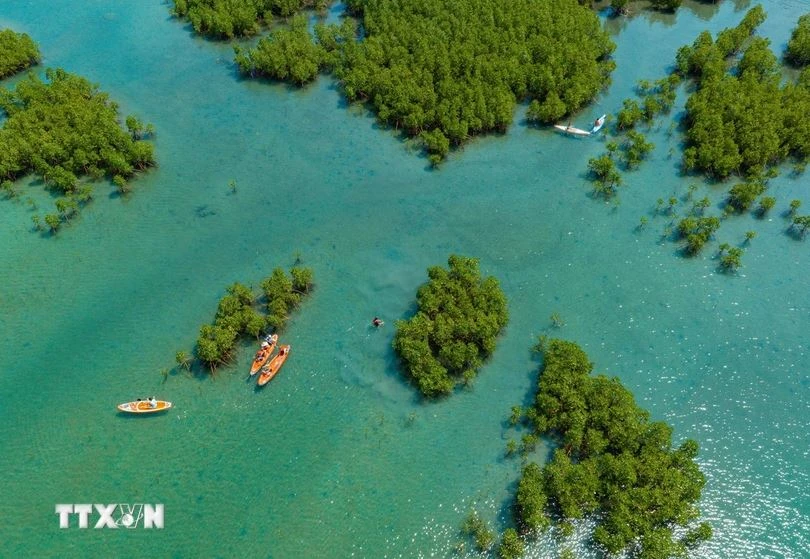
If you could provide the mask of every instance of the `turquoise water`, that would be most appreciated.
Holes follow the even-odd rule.
[[[305,90],[237,78],[228,45],[197,39],[158,2],[88,2],[6,2],[0,5],[0,25],[27,32],[40,43],[45,65],[62,67],[99,83],[123,108],[156,125],[158,168],[134,183],[134,193],[122,201],[104,184],[77,222],[50,239],[30,232],[31,208],[24,202],[3,201],[0,225],[0,557],[164,556],[169,557],[407,557],[450,556],[461,520],[473,505],[495,526],[504,527],[520,463],[503,458],[509,407],[528,400],[538,364],[527,350],[542,333],[574,339],[586,349],[598,369],[619,376],[653,415],[674,425],[676,441],[690,436],[701,443],[700,462],[709,479],[701,505],[716,537],[699,551],[701,557],[810,557],[810,380],[808,244],[790,239],[778,211],[765,220],[734,218],[722,226],[717,241],[739,243],[747,229],[758,230],[736,278],[718,274],[710,251],[696,259],[682,260],[675,244],[659,240],[665,221],[650,214],[657,198],[683,194],[694,179],[677,177],[678,135],[667,136],[667,123],[648,135],[657,147],[650,162],[627,177],[618,205],[592,200],[583,173],[587,160],[605,149],[601,141],[582,141],[523,126],[521,107],[510,133],[474,141],[437,172],[360,108],[346,108],[331,79],[323,78]],[[482,271],[498,277],[509,299],[512,320],[474,387],[440,403],[424,404],[400,378],[390,346],[394,319],[408,315],[426,267],[443,262],[452,251],[480,257]],[[211,319],[224,287],[234,281],[256,284],[276,266],[290,266],[297,252],[314,271],[318,287],[283,334],[294,350],[282,373],[260,393],[245,379],[252,348],[245,345],[236,364],[210,380],[159,372],[172,365],[175,350],[192,348],[199,325]],[[662,77],[677,48],[705,28],[715,31],[738,21],[746,4],[725,2],[717,6],[690,5],[674,16],[648,15],[608,23],[618,45],[613,87],[574,122],[581,124],[618,108],[638,79]],[[55,503],[165,503],[165,530],[59,530]],[[765,2],[769,18],[760,31],[782,49],[798,16],[810,10],[810,2]],[[162,417],[127,419],[114,414],[114,404],[154,393],[177,407]],[[797,196],[809,204],[808,179],[784,175],[771,184],[780,209]],[[543,539],[528,552],[530,557],[556,557],[553,544]],[[50,195],[34,184],[25,190],[44,213]],[[723,186],[701,184],[700,194],[721,200]],[[548,316],[561,314],[566,326],[553,331]],[[389,323],[378,331],[367,326],[375,314]],[[634,230],[642,214],[651,220],[645,232]]]

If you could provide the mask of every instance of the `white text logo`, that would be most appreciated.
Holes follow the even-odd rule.
[[[125,504],[56,504],[55,511],[59,516],[59,528],[64,529],[70,528],[71,516],[76,516],[78,520],[78,527],[84,529],[89,527],[91,514],[94,518],[94,528],[126,528],[133,529],[142,524],[143,528],[148,529],[156,528],[163,529],[164,525],[164,504],[151,505],[147,504]]]

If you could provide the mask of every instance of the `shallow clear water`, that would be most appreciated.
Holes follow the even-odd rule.
[[[723,224],[717,240],[739,244],[748,228],[758,230],[737,277],[719,275],[712,254],[684,261],[673,243],[659,241],[666,219],[651,216],[656,198],[683,195],[692,179],[677,177],[678,135],[668,136],[666,123],[648,135],[658,148],[641,170],[627,175],[619,206],[592,200],[583,173],[587,160],[605,149],[600,141],[567,138],[523,126],[521,108],[509,134],[476,140],[436,172],[359,108],[347,108],[328,77],[302,91],[236,77],[229,45],[196,39],[162,2],[7,2],[0,5],[0,24],[30,33],[41,45],[45,65],[62,67],[97,82],[128,112],[156,125],[158,168],[135,182],[133,195],[121,201],[104,185],[76,223],[49,239],[30,232],[31,207],[23,201],[0,203],[0,445],[0,556],[124,556],[145,548],[168,557],[389,557],[446,556],[458,539],[457,528],[473,502],[494,526],[504,527],[520,463],[504,459],[509,408],[530,398],[538,363],[528,351],[539,333],[558,335],[581,343],[600,371],[619,376],[653,415],[674,425],[676,439],[695,437],[708,480],[701,507],[715,529],[715,538],[699,551],[703,557],[810,557],[810,472],[807,435],[810,422],[808,246],[785,236],[786,221],[776,212],[766,221],[738,217]],[[423,404],[401,379],[390,346],[394,320],[409,313],[426,267],[444,262],[451,252],[480,257],[482,270],[499,278],[509,299],[512,320],[474,387],[440,403]],[[199,325],[211,319],[224,287],[234,281],[256,284],[276,266],[290,267],[297,252],[315,272],[318,287],[283,334],[294,350],[282,373],[260,393],[245,379],[252,348],[245,345],[235,366],[205,380],[162,374],[178,349],[191,349]],[[718,6],[691,5],[672,16],[642,14],[626,22],[609,21],[618,45],[613,86],[576,123],[616,110],[638,79],[662,77],[677,48],[701,31],[735,25],[743,13],[726,1]],[[165,530],[59,530],[55,503],[165,503]],[[810,10],[808,1],[765,2],[770,17],[760,30],[781,50],[798,16]],[[163,417],[128,419],[115,415],[113,404],[153,393],[177,406]],[[796,196],[810,204],[806,179],[784,175],[771,184],[780,209]],[[50,195],[34,184],[25,190],[44,213]],[[541,540],[529,555],[553,558],[554,546]],[[549,314],[558,312],[567,323],[558,331],[550,329]],[[723,187],[701,184],[701,191],[720,201]],[[374,314],[389,322],[379,331],[367,326]],[[642,214],[651,218],[646,231],[634,230]]]

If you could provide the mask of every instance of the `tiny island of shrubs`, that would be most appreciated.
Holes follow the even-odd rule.
[[[512,122],[517,102],[529,101],[528,120],[541,123],[550,123],[587,105],[608,82],[615,65],[609,57],[615,47],[593,11],[574,0],[560,0],[552,2],[483,0],[346,0],[346,19],[339,25],[316,24],[313,37],[303,14],[290,18],[288,25],[272,30],[250,50],[235,46],[235,62],[243,74],[288,81],[301,85],[314,80],[321,71],[333,72],[348,100],[367,103],[380,121],[421,141],[434,165],[444,160],[452,146],[460,146],[477,134],[505,131]],[[289,16],[305,8],[325,8],[329,2],[236,0],[226,3],[209,0],[174,0],[174,14],[190,19],[196,31],[217,37],[252,35],[274,15]]]
[[[237,282],[228,287],[225,295],[219,302],[213,324],[206,324],[201,327],[194,353],[195,358],[213,373],[218,367],[232,361],[239,338],[248,337],[258,338],[263,332],[278,332],[283,329],[291,313],[300,303],[303,297],[311,292],[313,287],[313,274],[310,268],[295,266],[290,269],[289,276],[280,268],[274,269],[271,275],[264,279],[261,284],[263,299],[255,294],[249,287]],[[179,367],[188,370],[192,367],[194,360],[186,351],[177,351],[176,360]],[[265,312],[261,312],[258,307],[263,304]]]
[[[707,522],[698,523],[699,513],[696,505],[706,480],[695,461],[698,451],[698,443],[689,439],[673,449],[671,427],[664,422],[651,422],[647,411],[637,405],[632,395],[617,378],[591,375],[593,366],[578,344],[558,339],[542,340],[537,348],[543,352],[543,363],[534,404],[525,411],[524,417],[537,435],[551,437],[558,445],[551,459],[543,467],[531,461],[523,467],[516,494],[515,509],[518,526],[525,537],[532,537],[556,523],[565,531],[571,529],[570,521],[588,517],[597,521],[591,537],[597,546],[611,555],[629,551],[631,556],[658,559],[685,556],[686,552],[711,536],[713,531]],[[511,533],[506,543],[509,548],[517,548]]]
[[[420,287],[417,293],[418,310],[411,319],[398,321],[393,344],[407,375],[425,396],[434,397],[449,394],[459,382],[472,382],[483,362],[495,349],[497,337],[509,320],[506,299],[495,277],[481,278],[477,259],[453,255],[448,258],[448,269],[438,266],[428,268],[429,281]]]
[[[55,203],[57,212],[44,215],[44,220],[38,215],[33,215],[35,229],[56,231],[65,223],[70,221],[93,196],[93,187],[81,178],[97,181],[107,176],[123,194],[129,190],[128,182],[136,173],[144,171],[155,164],[152,145],[142,139],[155,133],[151,125],[145,125],[132,114],[125,119],[126,130],[122,128],[118,118],[118,106],[95,85],[80,77],[59,69],[46,69],[44,81],[32,73],[18,83],[13,90],[0,89],[0,109],[7,116],[0,130],[0,187],[7,198],[16,198],[19,194],[13,182],[29,174],[38,175],[48,188],[62,195]]]
[[[38,48],[35,42],[25,33],[17,33],[10,29],[2,29],[0,32],[0,80],[9,77],[27,68],[40,62],[41,56]]]

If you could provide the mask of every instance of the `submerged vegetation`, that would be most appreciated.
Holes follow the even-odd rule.
[[[473,539],[477,551],[482,552],[486,552],[493,546],[495,539],[495,535],[484,520],[480,516],[477,511],[472,510],[468,515],[461,527],[461,533],[462,535]]]
[[[448,269],[437,266],[428,269],[429,281],[420,287],[417,293],[418,310],[411,319],[398,321],[393,345],[407,374],[425,396],[432,397],[449,394],[458,382],[471,382],[485,359],[495,350],[497,337],[508,320],[507,302],[497,280],[492,276],[482,280],[476,259],[453,255],[448,258]]]
[[[460,146],[472,136],[493,131],[504,132],[512,122],[517,101],[529,100],[528,120],[544,123],[552,122],[585,106],[607,83],[615,65],[608,57],[615,47],[594,13],[573,0],[551,2],[478,0],[423,0],[416,2],[401,0],[350,0],[346,2],[347,12],[363,25],[363,39],[358,41],[354,20],[347,20],[341,25],[317,26],[314,40],[303,18],[293,18],[288,28],[274,30],[253,49],[235,48],[237,65],[246,75],[263,75],[300,84],[313,80],[320,70],[333,70],[348,100],[366,102],[373,108],[379,120],[421,140],[435,165],[445,158],[452,146]]]
[[[285,325],[291,310],[300,303],[302,296],[310,292],[312,288],[312,272],[309,268],[292,267],[289,278],[281,268],[276,268],[270,276],[261,282],[266,300],[267,316],[257,310],[258,297],[247,287],[239,283],[235,283],[227,288],[227,294],[219,301],[214,323],[201,326],[195,350],[196,358],[213,372],[219,366],[231,360],[239,338],[248,336],[256,338],[266,331],[280,331]],[[190,370],[192,361],[184,351],[178,351],[176,358],[179,367]]]
[[[17,33],[9,29],[2,29],[0,32],[0,79],[8,77],[29,67],[40,62],[41,56],[37,45],[26,33]]]
[[[88,184],[80,184],[80,176],[98,180],[106,175],[123,193],[128,190],[127,181],[139,171],[144,171],[155,163],[151,144],[141,139],[145,130],[152,131],[151,125],[144,126],[134,115],[127,118],[128,131],[121,128],[118,118],[118,106],[94,85],[82,78],[59,69],[48,69],[45,73],[48,81],[44,82],[32,74],[18,83],[14,91],[0,90],[0,108],[7,116],[0,131],[0,179],[9,183],[30,173],[38,175],[50,189],[64,195],[56,204],[58,213],[46,215],[44,221],[52,231],[58,230],[61,224],[70,220],[92,197],[92,187]],[[41,228],[39,217],[34,215],[35,227]]]
[[[527,534],[536,534],[558,521],[570,531],[570,520],[591,517],[597,522],[592,536],[595,543],[606,552],[614,554],[629,550],[634,556],[659,559],[684,555],[688,549],[711,537],[711,526],[707,523],[696,524],[700,512],[695,508],[706,480],[695,462],[699,445],[688,439],[675,449],[672,445],[672,428],[664,422],[651,422],[647,411],[637,405],[632,395],[616,377],[591,376],[592,365],[580,347],[571,341],[540,339],[544,362],[534,405],[527,414],[537,434],[550,436],[559,442],[559,447],[545,466],[530,462],[524,466],[516,494],[517,521]],[[674,536],[676,526],[686,530],[681,537]]]

